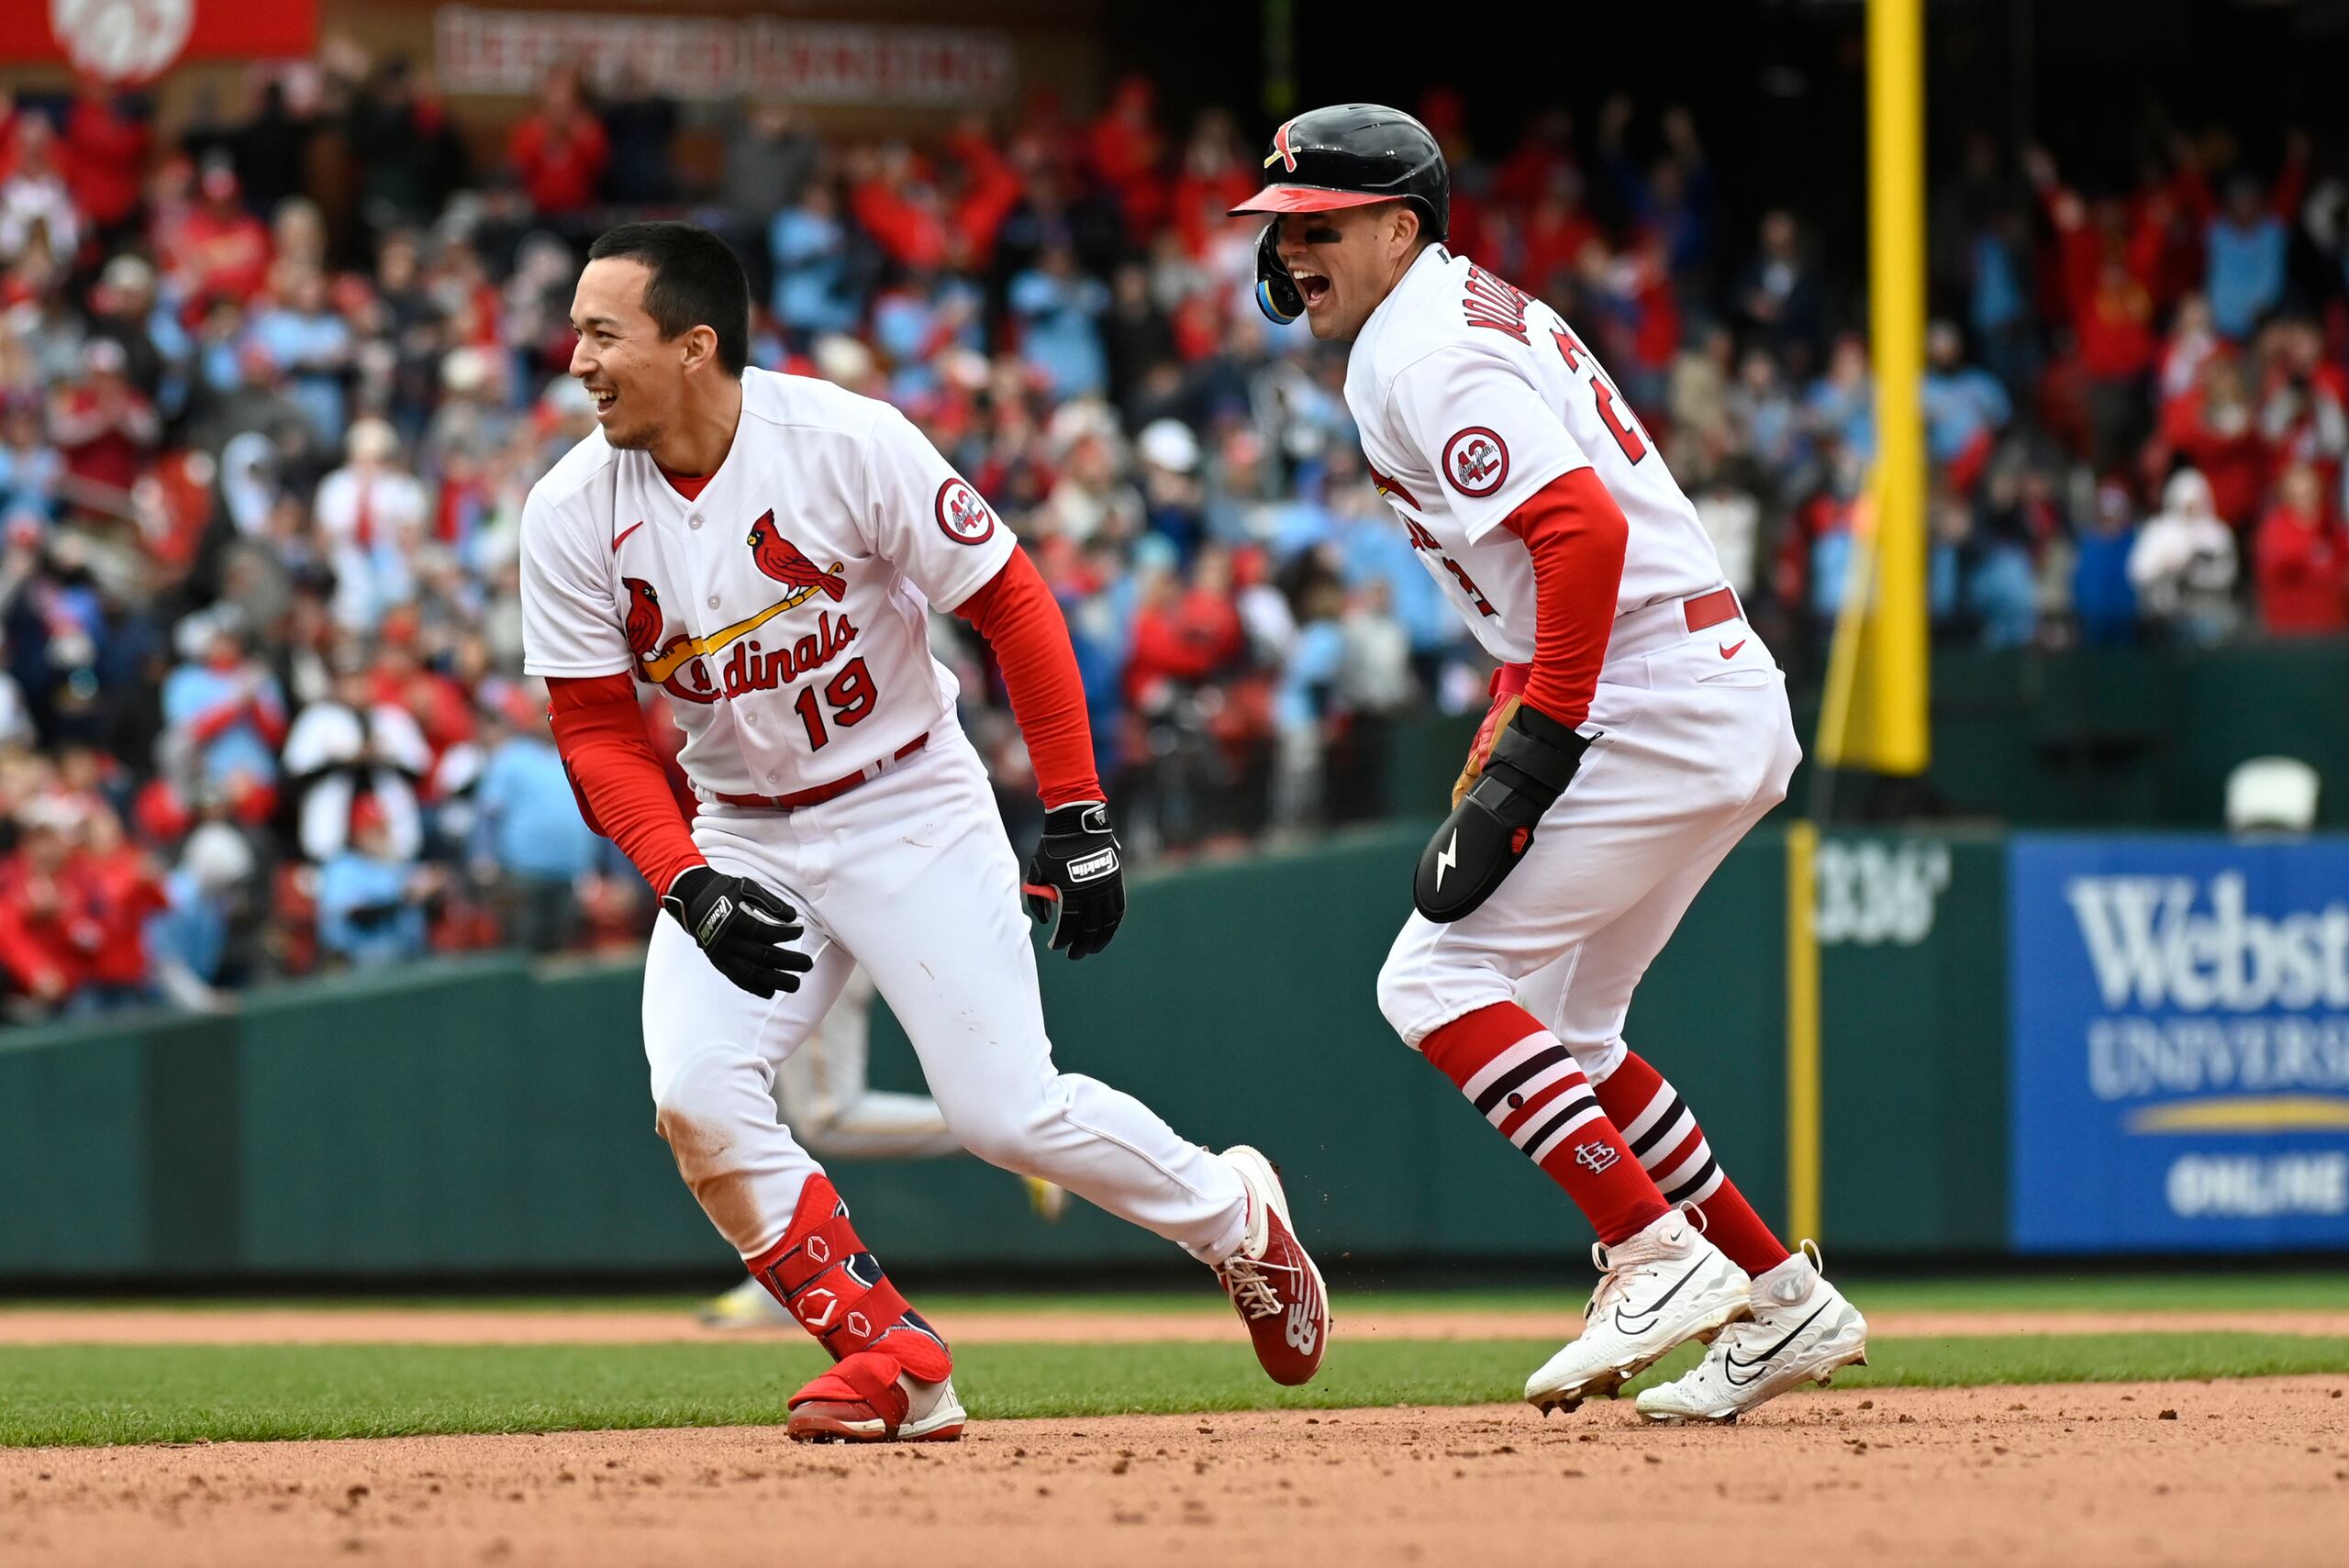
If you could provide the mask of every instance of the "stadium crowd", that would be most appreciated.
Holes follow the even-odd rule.
[[[1397,720],[1482,706],[1485,667],[1368,482],[1341,396],[1343,354],[1263,321],[1252,303],[1253,228],[1222,214],[1256,186],[1255,128],[1214,109],[1175,127],[1136,77],[1083,120],[1046,97],[917,143],[827,141],[786,106],[749,104],[724,120],[695,173],[681,107],[625,79],[598,93],[558,72],[495,159],[473,158],[427,78],[334,45],[317,67],[258,72],[242,112],[163,133],[142,101],[88,85],[63,101],[0,99],[0,961],[11,1017],[84,1012],[162,997],[198,1007],[258,977],[505,944],[541,951],[640,940],[647,893],[583,823],[520,658],[516,533],[529,485],[595,421],[566,365],[568,302],[584,241],[618,216],[685,215],[727,232],[752,274],[757,363],[829,378],[904,406],[1019,533],[1066,610],[1126,834],[1140,854],[1198,853],[1387,810],[1380,770]],[[1934,477],[1930,596],[1938,637],[1988,645],[2326,634],[2349,628],[2342,479],[2349,439],[2349,186],[2297,136],[2264,166],[2216,132],[2172,138],[2128,170],[2078,167],[1977,134],[1936,185],[1927,426]],[[1559,306],[1606,360],[1697,503],[1732,580],[1792,659],[1814,646],[1841,596],[1875,417],[1853,268],[1830,270],[1798,212],[1733,213],[1688,110],[1609,100],[1587,127],[1553,108],[1493,150],[1470,142],[1461,99],[1441,91],[1416,106],[1453,156],[1453,246]],[[1016,836],[1033,823],[1024,753],[977,645],[938,623]]]

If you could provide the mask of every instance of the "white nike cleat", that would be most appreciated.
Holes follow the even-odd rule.
[[[1594,1244],[1593,1260],[1603,1274],[1586,1310],[1586,1329],[1528,1379],[1524,1397],[1546,1416],[1552,1409],[1573,1410],[1586,1397],[1613,1396],[1621,1385],[1690,1339],[1709,1341],[1726,1325],[1748,1315],[1750,1280],[1676,1208],[1614,1248]]]
[[[697,1317],[702,1326],[715,1329],[728,1330],[797,1325],[788,1312],[757,1279],[746,1279],[741,1284],[705,1304]]]
[[[1808,1380],[1825,1387],[1841,1366],[1865,1363],[1866,1322],[1860,1313],[1822,1274],[1817,1244],[1806,1240],[1795,1255],[1752,1282],[1751,1320],[1732,1325],[1716,1339],[1701,1365],[1677,1380],[1643,1391],[1635,1403],[1641,1416],[1657,1423],[1733,1422],[1743,1413]]]

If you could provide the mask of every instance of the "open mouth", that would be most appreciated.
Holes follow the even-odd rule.
[[[1330,278],[1305,265],[1292,264],[1289,270],[1308,311],[1324,303],[1330,294],[1331,286]]]
[[[596,389],[590,386],[587,390],[599,420],[609,412],[616,403],[618,395],[616,391]]]

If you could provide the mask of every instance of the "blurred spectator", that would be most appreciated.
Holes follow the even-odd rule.
[[[412,596],[412,559],[429,521],[425,488],[398,464],[398,437],[385,421],[368,417],[352,424],[348,439],[349,463],[327,475],[318,486],[314,504],[315,523],[326,563],[335,574],[335,618],[353,629],[376,626],[389,607]]]
[[[493,746],[473,798],[478,818],[473,854],[478,872],[494,884],[507,915],[506,929],[512,940],[534,952],[556,951],[573,941],[578,916],[577,885],[594,873],[600,859],[599,841],[581,818],[570,777],[547,725],[542,695],[517,689],[505,706],[506,736]]]
[[[1943,473],[1948,485],[1960,494],[1970,493],[1990,459],[1998,436],[2012,416],[2012,405],[2005,390],[1990,373],[1964,361],[1962,339],[1956,328],[1948,322],[1934,322],[1928,330],[1927,366],[1922,386],[1929,457]]]
[[[2116,646],[2134,640],[2137,617],[2136,590],[2131,580],[2130,562],[2136,541],[2132,509],[2127,490],[2116,482],[2099,485],[2087,526],[2077,539],[2072,591],[2074,607],[2082,639],[2090,646]]]
[[[769,99],[749,106],[727,141],[717,199],[723,207],[740,217],[785,209],[796,204],[816,172],[821,150],[820,143],[788,104]]]
[[[104,236],[119,236],[138,212],[152,137],[142,109],[128,96],[92,77],[77,83],[74,101],[64,126],[66,165],[75,210]],[[61,258],[71,249],[60,249]]]
[[[541,216],[555,219],[580,218],[594,203],[612,153],[605,128],[584,106],[575,71],[566,65],[549,72],[534,111],[517,124],[507,143],[507,159],[532,207]]]
[[[610,158],[602,178],[606,200],[621,206],[659,206],[674,201],[678,193],[673,150],[681,117],[676,101],[653,90],[638,64],[624,62],[612,94],[599,112],[602,129]],[[770,192],[761,206],[774,206],[777,197]]]
[[[278,775],[277,748],[286,732],[285,699],[273,676],[250,654],[245,633],[233,614],[215,611],[193,615],[181,623],[176,639],[182,661],[165,681],[162,692],[166,771],[187,781],[224,792],[232,799],[273,793]]]
[[[74,814],[62,802],[39,802],[17,812],[19,840],[15,851],[0,862],[0,967],[12,985],[41,1013],[72,1006],[91,983],[93,960],[106,935],[93,888],[72,872]]]
[[[38,111],[18,114],[0,170],[0,265],[13,264],[37,250],[60,266],[70,264],[82,243],[83,221],[61,170],[61,154],[51,121]]]
[[[2317,472],[2309,463],[2297,463],[2284,473],[2278,496],[2257,528],[2254,549],[2260,625],[2271,636],[2335,635],[2349,628],[2349,548],[2337,523],[2326,514]]]
[[[120,343],[103,338],[90,343],[83,359],[83,374],[76,384],[61,387],[52,399],[49,431],[62,457],[68,478],[83,486],[94,505],[117,510],[127,506],[130,490],[161,437],[161,422],[152,406],[128,379],[128,359]]]
[[[326,275],[314,262],[288,255],[273,265],[267,296],[253,315],[250,329],[252,345],[267,354],[272,364],[290,377],[288,395],[308,420],[318,441],[329,450],[342,443],[347,405],[345,378],[352,364],[353,340],[349,326],[329,305]]]
[[[425,955],[427,932],[426,904],[439,890],[444,878],[395,848],[382,809],[363,796],[351,814],[351,843],[320,867],[317,884],[317,941],[323,954],[362,970],[413,961]]]
[[[1798,230],[1794,215],[1781,209],[1765,214],[1760,228],[1759,252],[1738,282],[1736,295],[1745,328],[1768,348],[1790,374],[1801,378],[1823,363],[1827,341],[1827,299],[1824,287],[1801,252]]]
[[[2289,237],[2283,216],[2296,211],[2303,183],[2301,161],[2297,157],[2289,161],[2270,204],[2252,177],[2240,173],[2227,183],[2224,209],[2210,219],[2204,235],[2209,271],[2207,289],[2214,323],[2221,335],[2238,343],[2248,338],[2260,320],[2282,300]]]
[[[2200,473],[2188,468],[2174,475],[2164,491],[2163,510],[2142,528],[2129,557],[2128,573],[2146,618],[2182,641],[2206,644],[2221,640],[2234,628],[2235,609],[2232,595],[2237,573],[2235,539],[2213,509],[2211,487]]]
[[[241,204],[239,181],[227,161],[208,159],[202,170],[198,184],[199,201],[167,231],[160,228],[155,239],[161,262],[184,295],[200,300],[249,301],[261,292],[269,276],[273,250],[268,229]]]
[[[208,1009],[221,1005],[220,988],[233,980],[235,927],[247,917],[258,862],[245,837],[223,822],[208,822],[195,828],[187,838],[178,864],[163,881],[165,904],[150,917],[144,934],[157,987],[165,997],[181,1006]]]
[[[425,837],[417,787],[432,770],[433,754],[415,717],[399,706],[378,699],[368,672],[355,667],[337,676],[333,694],[305,706],[285,737],[281,763],[297,801],[299,849],[306,858],[323,864],[349,846],[357,803],[367,800],[384,825],[387,842],[404,859],[421,854]]]
[[[1064,244],[1053,244],[1045,250],[1034,267],[1013,278],[1008,302],[1021,328],[1021,358],[1041,376],[1049,392],[1063,398],[1098,395],[1107,389],[1108,366],[1098,322],[1109,308],[1109,292],[1098,279],[1080,273],[1074,251]]]

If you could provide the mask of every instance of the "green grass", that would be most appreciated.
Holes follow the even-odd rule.
[[[2187,1274],[2034,1275],[2012,1278],[1883,1278],[1838,1273],[1836,1281],[1870,1311],[2349,1310],[2349,1272],[2328,1270]],[[538,1297],[387,1296],[169,1299],[115,1298],[0,1300],[0,1315],[13,1309],[98,1311],[163,1307],[184,1311],[451,1309],[492,1312],[587,1313],[607,1311],[693,1312],[706,1297],[679,1294]],[[915,1286],[917,1301],[933,1317],[1102,1314],[1225,1314],[1229,1309],[1211,1284],[1186,1291],[1053,1295],[932,1291]],[[1578,1309],[1590,1282],[1587,1271],[1564,1270],[1553,1290],[1530,1287],[1456,1291],[1350,1289],[1341,1285],[1332,1292],[1340,1313],[1380,1311],[1507,1311]]]
[[[0,1347],[0,1446],[322,1438],[776,1423],[788,1393],[824,1363],[813,1345],[718,1343],[609,1346],[419,1347],[374,1345]],[[1547,1341],[1341,1342],[1313,1385],[1287,1391],[1266,1383],[1243,1345],[974,1346],[958,1352],[958,1382],[975,1418],[1488,1402],[1516,1399],[1524,1376],[1556,1348]],[[2223,1377],[2349,1371],[2349,1339],[2240,1334],[2025,1336],[1954,1340],[1886,1340],[1872,1348],[1872,1365],[1838,1375],[1841,1386],[1933,1385]],[[1654,1375],[1675,1375],[1698,1353],[1688,1346]]]

